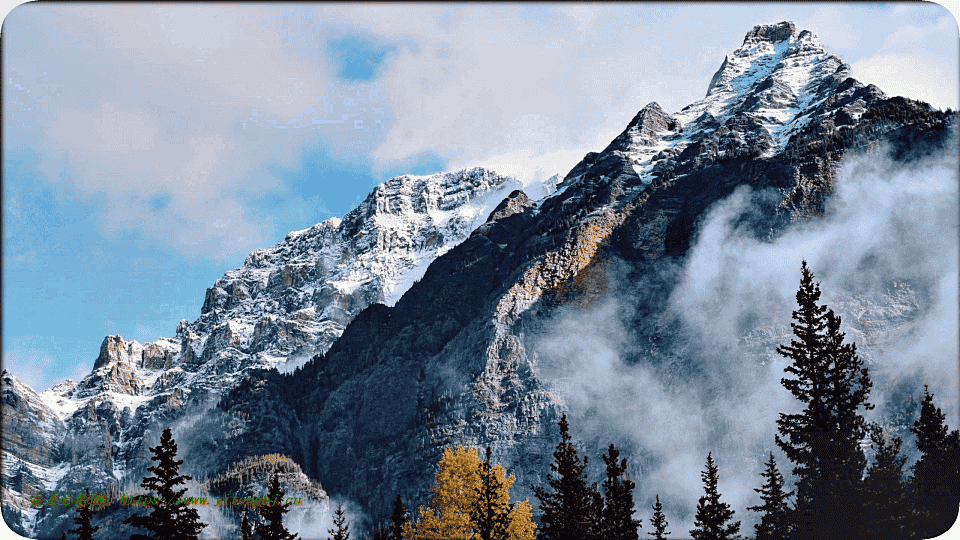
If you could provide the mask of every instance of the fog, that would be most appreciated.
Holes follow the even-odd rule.
[[[761,502],[753,489],[761,486],[763,463],[773,451],[780,470],[792,485],[791,466],[774,442],[778,413],[800,412],[801,406],[780,383],[787,360],[775,353],[775,346],[788,343],[802,260],[806,260],[822,290],[821,300],[841,315],[848,342],[855,341],[875,384],[868,400],[878,408],[866,415],[904,438],[910,465],[915,457],[914,441],[908,429],[915,421],[924,384],[928,383],[952,430],[958,426],[958,176],[956,142],[936,154],[909,164],[891,162],[885,149],[846,158],[838,174],[836,190],[828,200],[823,217],[798,222],[763,239],[745,225],[758,199],[783,196],[774,191],[755,192],[743,186],[709,210],[681,269],[664,266],[656,271],[678,273],[678,285],[671,293],[666,314],[659,320],[671,333],[659,348],[640,342],[628,326],[637,304],[622,270],[611,270],[611,288],[604,300],[586,309],[561,308],[545,325],[546,331],[528,339],[542,376],[564,391],[572,432],[591,461],[590,481],[602,481],[600,452],[612,442],[626,451],[634,481],[637,515],[648,532],[654,496],[659,493],[673,537],[689,537],[698,498],[704,494],[701,473],[711,450],[719,468],[721,500],[731,504],[742,524],[741,534],[752,535],[758,515],[745,509]]]

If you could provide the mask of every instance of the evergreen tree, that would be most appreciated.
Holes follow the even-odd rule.
[[[390,540],[391,536],[389,527],[385,524],[381,522],[377,525],[372,534],[369,538],[372,540]]]
[[[67,540],[66,533],[67,532],[63,532],[60,540]]]
[[[868,471],[864,481],[862,537],[867,540],[903,539],[912,537],[910,503],[907,488],[903,482],[903,469],[905,458],[900,455],[902,441],[900,437],[886,438],[881,427],[875,423],[870,425],[870,435],[875,451],[875,461]]]
[[[93,534],[101,528],[98,526],[92,526],[91,521],[94,511],[92,507],[89,490],[85,490],[85,496],[83,502],[77,500],[76,509],[78,517],[74,518],[74,523],[79,527],[67,531],[77,535],[78,540],[93,540]]]
[[[699,499],[694,523],[695,527],[690,533],[694,540],[732,540],[736,538],[740,528],[740,522],[731,522],[734,512],[727,503],[720,502],[720,494],[718,490],[718,470],[712,458],[712,453],[708,453],[706,464],[707,468],[701,475],[705,486],[705,495]]]
[[[854,538],[859,526],[861,479],[867,460],[859,443],[866,437],[866,423],[858,408],[873,409],[866,401],[872,385],[868,372],[856,353],[856,344],[843,344],[845,334],[840,331],[841,319],[825,306],[818,305],[820,290],[804,260],[801,281],[796,297],[800,309],[792,313],[795,323],[791,324],[795,337],[790,344],[778,347],[777,352],[793,362],[784,370],[797,378],[783,378],[781,382],[805,407],[800,414],[780,414],[776,442],[795,465],[793,472],[797,479],[797,495],[793,529],[795,538]]]
[[[786,500],[794,492],[784,492],[784,479],[778,469],[772,451],[769,460],[766,465],[766,469],[761,474],[766,480],[762,488],[753,490],[760,494],[763,505],[750,507],[746,509],[763,513],[760,523],[755,524],[756,534],[756,540],[781,540],[789,536],[790,526],[790,509]]]
[[[261,540],[297,540],[297,535],[289,533],[283,524],[283,515],[289,511],[289,503],[284,502],[285,491],[281,487],[279,479],[279,470],[275,469],[268,491],[268,500],[272,503],[260,506],[259,510],[262,522],[256,524],[256,532]]]
[[[934,405],[932,395],[925,384],[920,416],[911,429],[916,436],[916,445],[921,454],[917,461],[913,466],[913,475],[910,484],[914,502],[916,521],[913,529],[921,538],[933,538],[948,530],[957,518],[960,499],[960,436],[957,431],[950,433],[945,423],[945,416],[939,408]]]
[[[655,511],[650,521],[655,532],[647,533],[647,534],[654,537],[655,540],[665,540],[665,536],[673,533],[667,532],[666,531],[668,524],[662,510],[662,506],[659,500],[659,495],[657,495],[655,505],[651,508]]]
[[[200,531],[207,525],[200,522],[196,509],[189,508],[183,498],[187,488],[175,489],[180,485],[193,478],[179,474],[179,467],[183,464],[183,460],[176,460],[177,445],[172,436],[171,429],[167,428],[162,433],[159,445],[149,449],[153,454],[151,460],[158,463],[146,469],[155,476],[144,477],[139,486],[153,493],[158,502],[149,515],[132,515],[121,523],[149,530],[151,535],[133,534],[130,540],[198,540]]]
[[[564,413],[559,422],[561,440],[553,454],[555,461],[550,464],[551,470],[557,475],[546,474],[552,493],[539,486],[530,485],[540,502],[542,530],[539,537],[546,540],[595,539],[594,531],[595,517],[595,501],[592,490],[588,485],[584,470],[587,464],[587,456],[581,462],[570,436],[566,415]]]
[[[346,522],[345,513],[342,507],[342,504],[338,504],[333,522],[335,529],[328,529],[328,532],[331,536],[331,540],[349,540],[350,537],[349,532],[349,526]]]
[[[503,482],[498,479],[491,465],[491,448],[487,446],[485,456],[485,460],[479,464],[479,486],[476,492],[471,517],[474,523],[476,532],[480,540],[506,540],[509,526],[509,514],[513,510],[503,486]]]
[[[240,527],[241,536],[241,540],[252,540],[253,530],[248,518],[247,512],[243,512],[242,519]]]
[[[402,501],[401,495],[398,493],[396,498],[393,503],[393,510],[391,515],[390,536],[391,540],[403,540],[403,531],[404,527],[408,521],[407,516],[407,512]]]
[[[613,444],[609,445],[608,453],[601,456],[606,465],[607,478],[603,481],[602,485],[605,491],[605,503],[602,509],[602,530],[605,538],[628,540],[639,540],[638,528],[642,527],[641,522],[633,518],[634,510],[633,490],[636,485],[627,475],[627,462],[625,458],[618,463],[620,453]]]

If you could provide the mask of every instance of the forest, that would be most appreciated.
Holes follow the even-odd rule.
[[[565,414],[558,420],[560,436],[545,486],[530,486],[538,500],[539,516],[535,521],[531,500],[511,501],[510,490],[516,479],[499,463],[492,463],[491,451],[460,447],[443,449],[429,500],[415,510],[407,508],[398,493],[390,516],[379,520],[364,536],[356,536],[341,504],[335,510],[332,527],[309,538],[392,540],[639,540],[642,534],[660,540],[670,537],[700,540],[785,540],[840,538],[847,540],[908,540],[937,537],[952,526],[960,508],[960,430],[949,430],[943,413],[926,387],[912,431],[920,457],[907,469],[901,439],[885,425],[867,421],[863,413],[874,408],[869,401],[872,384],[869,370],[840,330],[841,320],[828,305],[821,305],[819,284],[804,260],[792,323],[793,339],[777,347],[777,353],[790,360],[780,384],[804,407],[799,413],[779,413],[775,443],[791,463],[786,477],[771,452],[755,489],[761,503],[741,510],[759,514],[753,531],[743,531],[737,513],[718,490],[722,467],[708,451],[702,472],[703,496],[689,503],[696,508],[694,527],[688,531],[668,531],[669,521],[657,497],[647,528],[635,516],[633,492],[639,480],[613,443],[601,456],[607,474],[599,482],[590,482],[585,472],[589,457],[579,455]],[[154,464],[139,485],[160,501],[146,513],[129,516],[123,523],[131,527],[131,540],[190,540],[202,538],[206,525],[183,498],[189,476],[180,475],[176,441],[166,428],[158,446],[150,448]],[[283,523],[290,503],[244,508],[237,537],[243,540],[296,540]],[[108,502],[87,495],[92,504],[76,505],[75,527],[60,538],[99,539],[92,516]],[[285,500],[279,477],[282,460],[276,458],[264,463],[273,464],[268,500]]]

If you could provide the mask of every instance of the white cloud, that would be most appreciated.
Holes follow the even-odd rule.
[[[742,6],[548,5],[446,6],[398,5],[239,5],[121,5],[25,6],[6,21],[4,94],[11,114],[5,116],[5,138],[45,149],[42,166],[55,188],[103,202],[105,232],[133,231],[160,241],[178,238],[187,254],[212,249],[220,255],[239,255],[279,234],[257,209],[258,197],[271,193],[294,213],[314,205],[273,176],[264,164],[295,168],[304,144],[321,138],[331,154],[350,161],[372,158],[377,172],[422,153],[438,153],[451,168],[484,165],[527,175],[565,174],[586,152],[602,149],[641,107],[654,100],[672,112],[701,97],[712,74],[752,24],[789,19],[812,24],[828,48],[878,47],[879,36],[887,36],[882,46],[853,59],[856,75],[890,93],[926,99],[941,107],[956,107],[956,82],[956,51],[937,44],[939,37],[956,31],[948,17],[924,18],[922,8],[912,9],[904,24],[888,16],[892,11],[841,5],[783,7],[779,4]],[[340,84],[325,48],[328,39],[346,35],[365,36],[390,48],[379,79],[363,85]],[[881,32],[843,22],[862,13],[875,13]],[[158,198],[170,197],[161,214],[150,203]],[[910,48],[922,37],[922,49]]]
[[[903,25],[885,39],[877,53],[852,64],[853,75],[861,81],[875,84],[891,96],[898,95],[923,100],[938,108],[958,109],[958,82],[960,78],[957,61],[958,26],[950,15],[945,15],[932,22]]]
[[[4,357],[7,368],[12,372],[23,382],[39,393],[47,389],[58,381],[54,381],[49,378],[50,366],[55,359],[46,351],[34,348],[15,347],[4,351]]]

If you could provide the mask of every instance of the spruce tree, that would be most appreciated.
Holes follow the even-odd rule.
[[[378,523],[378,524],[369,538],[369,540],[390,540],[390,529],[384,522]]]
[[[253,530],[248,518],[247,512],[244,510],[240,527],[241,536],[241,540],[252,540]]]
[[[665,540],[666,536],[673,533],[667,532],[666,531],[668,524],[662,510],[662,506],[659,500],[659,495],[656,495],[656,502],[652,507],[654,513],[650,521],[653,528],[653,532],[647,534],[654,537],[655,540]]]
[[[705,495],[699,499],[695,519],[695,528],[690,531],[693,540],[731,540],[736,539],[741,525],[739,521],[731,522],[734,512],[727,503],[720,502],[720,494],[718,490],[718,470],[712,458],[712,453],[708,453],[706,464],[706,470],[701,474],[705,487]]]
[[[747,510],[757,511],[762,513],[760,524],[755,524],[756,534],[756,540],[781,540],[789,536],[790,526],[790,509],[786,500],[794,492],[784,492],[784,479],[778,469],[772,451],[769,460],[766,465],[766,469],[761,474],[766,480],[762,487],[754,490],[759,493],[763,504],[759,506],[748,507]]]
[[[633,518],[634,510],[633,490],[636,485],[627,475],[627,462],[625,458],[618,462],[620,452],[615,448],[614,444],[610,444],[608,452],[601,456],[605,463],[607,476],[602,485],[605,492],[605,501],[602,510],[602,531],[605,538],[625,540],[639,540],[638,528],[642,527],[641,522]]]
[[[407,517],[407,512],[402,501],[401,495],[398,493],[396,498],[393,503],[393,510],[391,515],[390,534],[391,540],[403,540],[403,529],[408,520]]]
[[[912,534],[912,527],[909,496],[907,488],[903,481],[903,469],[905,458],[900,455],[902,441],[899,436],[886,438],[880,425],[870,424],[870,435],[875,451],[875,463],[868,469],[863,488],[863,521],[861,531],[864,539],[897,539],[910,538]]]
[[[555,459],[550,465],[553,474],[546,474],[551,492],[539,486],[530,485],[540,502],[541,516],[541,529],[540,538],[548,540],[568,540],[572,538],[588,540],[595,538],[594,529],[596,521],[594,491],[588,485],[584,470],[587,464],[587,456],[581,461],[571,440],[566,414],[563,414],[558,424],[560,429],[561,440],[553,454]]]
[[[200,531],[207,525],[200,522],[196,509],[189,508],[183,498],[187,488],[176,489],[178,485],[184,484],[193,477],[179,475],[179,467],[183,464],[183,460],[176,460],[177,445],[172,436],[171,429],[167,428],[162,433],[159,445],[149,449],[153,454],[151,460],[158,463],[146,469],[155,476],[144,477],[139,486],[153,493],[158,502],[148,515],[133,515],[121,522],[151,531],[149,535],[135,534],[131,536],[131,540],[198,540]]]
[[[76,535],[78,540],[93,540],[93,534],[101,528],[98,526],[92,526],[91,521],[94,511],[90,502],[90,496],[89,491],[87,488],[83,502],[77,500],[76,509],[78,517],[74,518],[74,523],[79,527],[67,531]]]
[[[950,433],[945,423],[945,416],[939,408],[934,405],[933,396],[925,384],[920,415],[911,430],[916,436],[916,445],[921,455],[913,467],[913,476],[910,482],[910,491],[914,498],[914,511],[916,519],[913,529],[922,538],[930,538],[938,536],[950,528],[956,519],[960,505],[960,436],[957,431]]]
[[[477,536],[481,540],[506,540],[510,523],[509,519],[513,506],[505,496],[504,483],[498,479],[491,464],[492,449],[488,446],[485,453],[485,461],[481,462],[478,467],[480,480],[471,512],[471,518],[474,524]]]
[[[859,442],[866,437],[866,423],[858,409],[873,409],[866,401],[872,385],[868,372],[857,355],[855,344],[844,344],[845,333],[840,332],[841,319],[831,310],[818,304],[821,292],[804,260],[801,281],[796,297],[800,309],[793,312],[795,323],[791,324],[795,338],[787,345],[779,346],[776,351],[793,362],[784,370],[797,378],[782,378],[781,382],[805,407],[800,414],[780,414],[776,442],[794,464],[797,497],[794,520],[794,538],[852,538],[856,535],[860,520],[860,502],[861,479],[867,460]]]
[[[346,521],[345,514],[342,504],[338,504],[333,522],[335,529],[328,529],[328,532],[331,536],[331,540],[349,540],[350,536],[349,531],[349,526]]]
[[[287,513],[289,504],[284,501],[285,492],[280,485],[279,476],[279,470],[275,470],[268,489],[268,499],[270,503],[259,507],[261,522],[256,525],[255,529],[260,540],[297,540],[297,535],[289,533],[283,524],[283,515]]]

